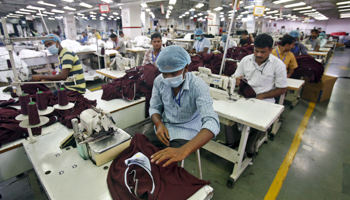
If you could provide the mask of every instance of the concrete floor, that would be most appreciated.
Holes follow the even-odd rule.
[[[339,78],[335,84],[331,99],[317,104],[310,119],[297,153],[286,177],[277,199],[282,200],[296,199],[301,200],[340,199],[345,200],[350,198],[350,149],[348,144],[350,140],[349,132],[350,128],[349,118],[350,108],[349,100],[350,96],[350,80],[346,78]],[[253,164],[245,170],[232,189],[226,187],[227,179],[232,171],[233,164],[205,150],[201,150],[203,179],[211,181],[211,185],[214,189],[214,200],[239,199],[263,199],[268,191],[275,176],[288,151],[303,117],[308,107],[309,102],[302,99],[293,110],[287,105],[283,114],[285,119],[282,127],[277,134],[274,141],[270,141],[259,149],[259,155],[254,159]],[[27,180],[23,178],[6,187],[6,185],[17,179],[16,178],[0,183],[0,193],[4,199],[35,199]],[[350,76],[350,48],[342,52],[336,52],[330,63],[326,74],[339,77]],[[194,153],[185,160],[185,169],[197,176],[198,170]],[[89,89],[98,87],[104,82],[96,81],[87,83]],[[219,139],[224,140],[224,128],[222,128]],[[144,130],[132,129],[139,132]]]

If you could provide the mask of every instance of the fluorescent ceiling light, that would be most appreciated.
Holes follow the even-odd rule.
[[[298,13],[302,13],[313,12],[317,10],[314,9],[310,10],[301,11]]]
[[[292,9],[295,11],[300,10],[312,9],[312,7],[310,6],[305,6],[307,7],[296,8]]]
[[[35,15],[44,16],[49,16],[47,15],[38,13]]]
[[[179,16],[180,20],[182,17],[183,16]]]
[[[190,13],[188,11],[184,13],[187,15]]]
[[[112,3],[114,1],[112,0],[100,0],[103,2],[108,3]]]
[[[97,17],[94,15],[90,15],[90,17],[95,18]]]
[[[45,10],[45,8],[32,6],[30,5],[29,5],[25,8],[29,9],[38,10]]]
[[[92,14],[96,14],[98,13],[92,12],[89,13]]]
[[[47,3],[43,2],[45,1],[39,1],[36,3],[48,6],[56,7],[56,5],[55,4]]]
[[[176,0],[169,0],[169,4],[171,5],[175,5],[176,4]]]
[[[195,17],[197,17],[197,15],[192,16]]]
[[[200,8],[204,6],[204,4],[203,3],[199,3],[194,7],[199,8]]]
[[[256,5],[252,5],[248,6],[245,6],[244,9],[254,8],[255,6]]]
[[[348,11],[350,11],[350,9],[341,9],[343,10],[339,10],[339,12]]]
[[[342,6],[338,7],[338,9],[345,8],[349,8],[350,6],[350,5],[346,5],[348,6]],[[21,9],[20,8],[20,10],[21,10]]]
[[[63,1],[72,3],[73,2],[75,1],[73,0],[61,0]]]
[[[56,13],[48,12],[44,11],[43,13],[46,14],[54,15]]]
[[[25,12],[17,11],[14,13],[23,14],[31,14],[29,12]]]
[[[62,8],[65,8],[63,9],[75,11],[77,9],[67,6],[66,6]]]
[[[173,6],[168,6],[168,7],[171,11],[173,8]],[[146,10],[147,12],[147,9]]]
[[[55,18],[53,18],[49,17],[48,20],[55,20]]]
[[[213,10],[218,11],[219,11],[223,9],[223,7],[218,7]]]
[[[64,13],[66,12],[62,10],[52,9],[51,12],[60,13]]]
[[[145,3],[141,3],[140,5],[142,6],[140,7],[147,8],[147,4]]]
[[[199,12],[198,16],[202,16],[204,14],[200,13]]]
[[[58,19],[62,19],[64,17],[62,16],[57,16],[54,18]]]
[[[264,11],[269,11],[271,9],[269,8],[265,8]]]
[[[280,0],[272,2],[275,4],[279,4],[287,2],[293,1],[295,0]]]
[[[300,2],[298,3],[286,5],[283,7],[288,8],[302,6],[306,4],[305,2]]]
[[[207,10],[208,13],[211,13],[211,10]]]
[[[350,4],[350,1],[346,1],[344,2],[339,2],[335,4],[338,5]]]
[[[83,2],[82,1],[79,5],[83,7],[90,8],[94,7],[93,6],[89,4]]]
[[[196,11],[194,10],[196,9],[192,8],[188,11],[192,12],[190,11]]]
[[[103,13],[100,15],[104,16],[108,16],[106,14]]]
[[[84,16],[85,16],[85,15],[81,13],[77,13],[77,15]]]
[[[146,12],[150,12],[151,11],[148,7],[146,10]]]
[[[115,17],[111,15],[110,17],[109,15],[109,18],[113,18]]]
[[[193,19],[193,17],[190,17],[190,19]]]
[[[271,11],[265,13],[267,14],[271,14],[280,12],[276,10],[274,10],[276,11]]]
[[[113,15],[119,15],[119,13],[115,12],[113,12]]]
[[[12,16],[7,15],[7,17],[15,18],[19,18],[19,16],[15,16],[11,15]]]
[[[21,11],[27,12],[31,12],[35,13],[36,11],[24,9],[23,8],[19,10]]]

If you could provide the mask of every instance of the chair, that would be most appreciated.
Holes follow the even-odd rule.
[[[199,178],[202,179],[202,171],[201,166],[200,153],[200,149],[197,149],[196,154],[198,166],[199,172]],[[182,160],[181,162],[181,166],[183,169],[184,165],[184,161],[186,160]]]

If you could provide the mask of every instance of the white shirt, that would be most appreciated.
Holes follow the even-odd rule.
[[[199,41],[200,40],[196,40],[193,46],[193,49],[195,49],[197,53],[205,50],[204,49],[206,46],[208,49],[207,53],[209,54],[210,52],[210,40],[206,38],[203,38],[203,39]]]
[[[233,40],[228,40],[227,45],[228,43],[228,49],[233,47],[237,47],[237,43]],[[226,42],[220,41],[220,46],[223,48],[225,48]]]
[[[243,76],[247,79],[248,83],[254,90],[256,94],[264,93],[272,90],[276,88],[287,88],[287,78],[286,65],[279,59],[275,56],[270,54],[269,58],[262,64],[260,66],[256,63],[254,54],[251,54],[244,57],[239,64],[235,73],[235,77]],[[274,103],[276,99],[272,98],[264,99],[269,102]]]

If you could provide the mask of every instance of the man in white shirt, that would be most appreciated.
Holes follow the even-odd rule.
[[[204,37],[203,34],[204,34],[202,29],[197,29],[195,32],[195,40],[196,40],[193,46],[193,49],[189,52],[191,53],[195,53],[199,54],[208,53],[209,55],[210,51],[210,40]]]
[[[228,35],[226,34],[225,33],[222,37],[221,42],[220,40],[220,45],[218,49],[220,51],[224,51],[226,45],[228,46],[228,50],[229,49],[233,47],[237,47],[237,43],[234,40],[228,39]]]
[[[261,34],[256,37],[254,44],[254,54],[246,56],[242,59],[235,73],[236,81],[238,86],[243,77],[246,79],[248,83],[253,89],[257,95],[256,98],[267,101],[272,103],[276,102],[274,98],[286,93],[287,89],[287,77],[286,66],[280,59],[273,55],[271,55],[273,44],[273,40],[271,36],[267,34]],[[246,152],[249,157],[254,157],[256,149],[255,148],[255,144],[257,140],[262,133],[254,129],[251,129],[249,137],[246,148]],[[233,134],[231,127],[226,127],[226,138],[228,145],[233,145],[237,138],[235,138],[237,134]]]

